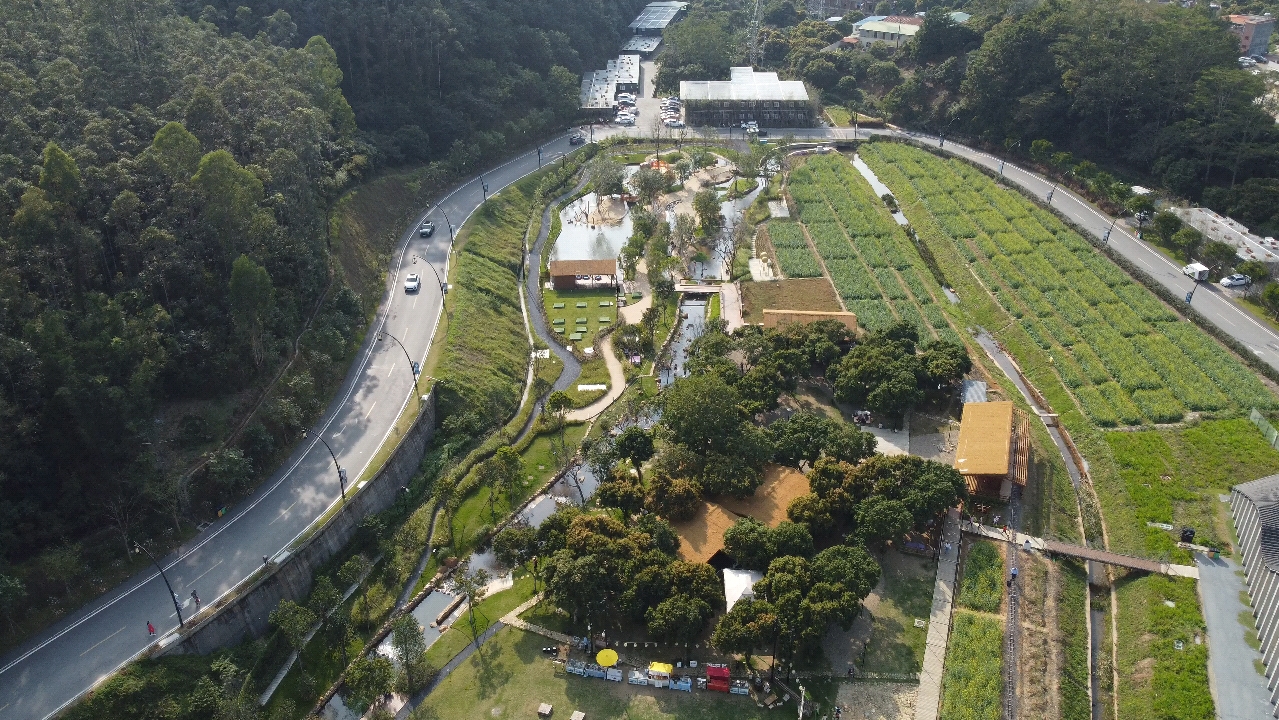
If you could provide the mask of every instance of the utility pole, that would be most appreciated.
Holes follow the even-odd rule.
[[[761,31],[761,8],[762,0],[756,0],[755,6],[751,22],[748,28],[748,33],[750,41],[749,61],[752,67],[756,66],[760,60],[760,51],[759,42]]]

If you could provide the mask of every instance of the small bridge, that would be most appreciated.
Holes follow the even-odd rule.
[[[721,283],[708,284],[682,283],[675,284],[675,291],[679,293],[705,294],[721,292]]]
[[[1140,571],[1163,574],[1176,577],[1199,578],[1198,569],[1194,566],[1171,564],[1077,545],[1039,538],[1000,528],[970,522],[965,520],[962,524],[962,532],[1008,542],[1015,542],[1024,548],[1028,544],[1030,548],[1043,552],[1069,556],[1101,563]]]

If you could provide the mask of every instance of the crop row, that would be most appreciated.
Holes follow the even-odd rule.
[[[890,163],[909,179],[943,232],[947,232],[1001,305],[1017,319],[1034,342],[1060,359],[1056,366],[1064,383],[1072,389],[1085,412],[1101,425],[1176,421],[1188,410],[1211,411],[1247,405],[1275,406],[1275,399],[1253,375],[1192,325],[1176,322],[1176,315],[1055,217],[956,161],[945,161],[903,145],[883,144],[866,149],[868,162]],[[966,220],[980,230],[975,234],[957,232]],[[945,199],[927,194],[944,191]],[[1035,317],[1024,317],[1028,309]]]

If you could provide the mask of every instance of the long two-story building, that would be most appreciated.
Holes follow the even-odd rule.
[[[814,125],[815,111],[802,81],[781,81],[775,72],[756,72],[752,67],[735,67],[730,69],[730,79],[726,81],[681,81],[680,86],[680,97],[683,103],[686,123],[691,126],[709,126],[716,127],[737,126],[744,122],[754,121],[761,127],[810,127]]]

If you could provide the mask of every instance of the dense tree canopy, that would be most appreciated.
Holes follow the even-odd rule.
[[[274,368],[322,297],[328,298],[302,344],[310,366],[340,375],[364,311],[352,293],[329,279],[325,207],[368,166],[339,85],[343,76],[330,46],[321,38],[281,45],[220,35],[213,26],[180,17],[164,2],[74,4],[56,0],[38,5],[8,4],[0,12],[0,80],[5,111],[0,119],[0,545],[8,560],[29,555],[58,538],[75,538],[107,525],[127,540],[157,512],[176,524],[181,508],[242,490],[317,407],[314,374],[290,376],[285,393],[245,435],[241,446],[220,453],[209,470],[233,469],[192,487],[175,485],[182,468],[165,467],[160,443],[199,444],[212,439],[201,417],[185,418],[178,437],[158,436],[167,403],[237,393]]]

